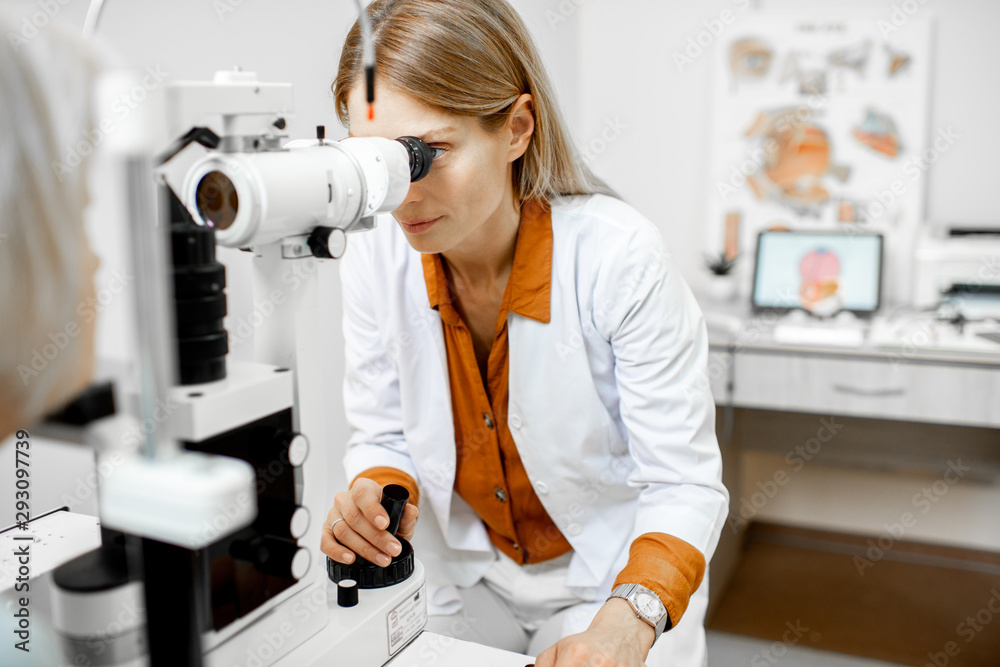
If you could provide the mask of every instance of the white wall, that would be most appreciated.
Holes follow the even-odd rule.
[[[931,128],[952,126],[970,140],[959,141],[929,170],[928,220],[946,222],[963,221],[1000,227],[1000,200],[996,197],[997,155],[1000,150],[1000,125],[993,119],[1000,102],[995,64],[1000,61],[1000,43],[990,31],[1000,22],[1000,3],[990,0],[844,0],[833,3],[828,0],[711,0],[692,2],[673,0],[585,0],[573,19],[579,32],[579,108],[575,114],[584,142],[597,139],[609,122],[620,118],[627,128],[594,163],[597,171],[661,228],[685,277],[695,286],[700,279],[708,184],[711,95],[710,68],[717,41],[681,72],[672,57],[724,10],[732,11],[738,26],[740,17],[754,11],[789,12],[832,9],[835,13],[861,9],[890,21],[894,5],[913,4],[918,13],[936,17],[935,64],[932,77]]]
[[[996,121],[996,109],[1000,107],[1000,79],[995,68],[1000,61],[1000,44],[995,31],[1000,22],[1000,3],[993,0],[837,0],[837,10],[848,11],[855,8],[874,11],[886,20],[893,19],[893,7],[916,6],[916,15],[933,17],[935,24],[934,62],[931,85],[930,133],[952,125],[963,137],[933,165],[929,173],[927,216],[928,221],[941,224],[970,223],[1000,228],[1000,200],[997,196],[996,182],[1000,172],[997,161],[1000,144],[1000,125]],[[820,0],[764,0],[764,9],[778,11],[825,6],[830,3]]]

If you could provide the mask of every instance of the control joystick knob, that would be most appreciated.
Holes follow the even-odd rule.
[[[407,489],[400,485],[391,484],[384,487],[382,493],[381,504],[388,514],[389,518],[389,523],[386,529],[389,533],[395,536],[398,531],[406,505],[409,499],[409,493]]]
[[[336,583],[346,580],[355,580],[359,589],[381,588],[405,581],[412,575],[414,568],[414,555],[412,547],[407,540],[397,537],[402,547],[401,553],[393,558],[386,568],[358,556],[352,564],[339,563],[327,557],[327,569],[330,580]],[[409,497],[409,492],[401,485],[388,485],[383,488],[381,504],[389,516],[389,523],[386,530],[395,536]]]

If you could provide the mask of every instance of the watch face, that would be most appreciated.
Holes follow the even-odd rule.
[[[663,606],[659,599],[654,596],[647,593],[637,593],[633,599],[639,612],[648,617],[654,619],[659,616],[664,612]]]

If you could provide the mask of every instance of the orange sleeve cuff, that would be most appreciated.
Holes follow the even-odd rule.
[[[383,487],[390,484],[397,484],[407,489],[410,495],[409,503],[419,506],[419,489],[416,481],[408,474],[398,469],[390,467],[375,467],[367,470],[361,473],[350,483],[349,488],[353,487],[354,483],[361,478],[371,479]]]
[[[631,545],[629,561],[614,581],[614,587],[628,583],[643,585],[656,593],[668,611],[672,627],[677,625],[687,608],[690,597],[698,588],[703,578],[706,566],[705,559],[702,553],[683,540],[663,533],[646,533],[635,539]]]

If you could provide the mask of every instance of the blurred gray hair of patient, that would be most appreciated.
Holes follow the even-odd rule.
[[[63,338],[58,334],[80,319],[82,248],[86,242],[83,220],[88,188],[86,158],[74,169],[66,169],[66,156],[85,140],[94,124],[93,89],[101,66],[90,47],[82,39],[54,24],[35,32],[30,39],[21,38],[24,17],[16,17],[8,11],[0,11],[0,34],[4,42],[0,48],[0,402],[28,425],[41,416],[50,398],[79,365],[82,352],[79,337]]]

